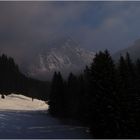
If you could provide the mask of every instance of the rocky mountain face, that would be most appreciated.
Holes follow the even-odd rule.
[[[95,53],[84,49],[79,47],[78,43],[77,43],[70,38],[68,38],[59,40],[50,43],[49,42],[47,46],[43,47],[41,51],[36,55],[36,57],[33,62],[29,65],[28,65],[27,69],[26,69],[29,76],[43,80],[52,78],[53,73],[56,71],[60,71],[63,75],[64,77],[68,76],[68,75],[70,72],[77,73],[84,69],[85,66],[90,64],[92,61],[94,57]]]
[[[117,60],[119,59],[121,55],[124,56],[125,56],[127,52],[129,53],[133,61],[134,60],[135,60],[139,58],[140,60],[140,39],[139,39],[135,41],[134,44],[125,49],[121,50],[113,55],[113,57],[116,61]]]

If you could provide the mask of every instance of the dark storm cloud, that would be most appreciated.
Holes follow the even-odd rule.
[[[28,56],[32,51],[32,53],[38,50],[41,44],[45,43],[51,37],[59,35],[59,37],[64,34],[63,33],[68,31],[69,30],[65,31],[67,23],[70,22],[78,20],[84,11],[84,7],[86,6],[86,2],[85,4],[79,4],[60,2],[62,3],[52,2],[0,2],[0,47],[2,52],[5,52],[10,54],[16,57],[18,56],[23,57]]]
[[[0,51],[6,53],[15,57],[17,62],[21,64],[21,60],[30,58],[38,52],[42,46],[45,46],[49,40],[53,40],[53,38],[60,38],[65,35],[69,34],[76,40],[80,43],[82,47],[86,47],[95,51],[107,48],[113,52],[118,50],[131,44],[135,39],[140,38],[140,27],[139,29],[140,21],[139,17],[140,13],[140,2],[77,2],[49,2],[45,1],[39,2],[40,1],[32,2],[28,2],[26,1],[22,2],[18,1],[14,2],[2,2],[1,0],[0,5]]]
[[[81,37],[80,34],[83,34],[83,38],[86,40],[83,42],[85,46],[90,46],[88,47],[93,48],[96,50],[106,49],[106,48],[114,52],[129,46],[133,43],[133,41],[140,37],[140,27],[139,29],[140,21],[140,17],[139,19],[140,11],[140,2],[106,2],[95,12],[100,13],[101,13],[97,18],[96,15],[94,19],[96,19],[95,23],[97,22],[98,24],[92,24],[92,26],[84,25],[82,25],[78,32],[77,31],[79,37]],[[98,19],[102,16],[103,16],[99,21]]]

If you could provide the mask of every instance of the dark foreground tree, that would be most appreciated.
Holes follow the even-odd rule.
[[[79,82],[78,84],[78,78],[72,73],[70,73],[68,78],[67,85],[66,96],[67,104],[66,102],[67,112],[67,116],[71,117],[72,118],[76,118],[78,115],[80,100],[80,98],[78,86]]]
[[[100,52],[97,54],[96,55],[91,66],[90,71],[90,97],[91,106],[90,107],[90,124],[91,130],[95,137],[98,138],[118,138],[120,134],[120,123],[118,101],[116,97],[116,75],[115,66],[113,61],[108,51],[107,50],[104,52]]]
[[[64,86],[64,82],[60,73],[61,72],[57,73],[55,71],[53,78],[51,87],[51,91],[49,99],[49,104],[50,106],[49,111],[52,115],[57,116],[59,117],[64,115],[65,113],[65,97],[64,88],[65,90]]]
[[[135,66],[131,59],[130,58],[129,54],[127,52],[125,59],[122,55],[120,58],[118,68],[118,94],[119,102],[121,110],[120,111],[122,123],[121,122],[122,128],[121,126],[122,137],[125,138],[132,138],[137,137],[136,131],[136,123],[137,125],[136,118],[138,117],[137,114],[138,116],[136,109],[137,111],[137,100],[138,102],[137,98],[138,94],[137,87],[137,76]]]

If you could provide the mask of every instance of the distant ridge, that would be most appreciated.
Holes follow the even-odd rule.
[[[113,57],[116,61],[117,60],[119,59],[121,55],[124,56],[125,56],[127,52],[129,53],[133,61],[134,60],[135,60],[139,58],[140,60],[140,39],[137,39],[134,43],[134,44],[125,49],[119,51],[113,55]]]

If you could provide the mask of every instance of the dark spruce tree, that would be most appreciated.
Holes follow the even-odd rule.
[[[59,71],[58,73],[56,72],[55,71],[52,82],[50,95],[49,100],[49,111],[53,116],[62,117],[65,115],[65,100],[66,102],[65,97],[65,88],[64,84],[65,85],[62,77]]]
[[[100,52],[97,54],[96,55],[90,68],[90,94],[90,119],[91,131],[94,135],[95,138],[118,138],[120,134],[119,129],[120,125],[119,118],[119,109],[117,105],[116,90],[116,75],[115,66],[113,61],[108,51],[107,50],[104,52]]]
[[[92,100],[91,96],[92,97],[94,92],[93,89],[92,80],[93,82],[93,77],[91,75],[91,67],[90,69],[87,65],[84,71],[83,77],[84,79],[83,78],[84,82],[84,91],[85,93],[83,99],[84,97],[84,109],[85,109],[83,114],[83,118],[84,120],[87,124],[90,123],[89,120],[91,115],[90,114],[92,110],[91,109],[92,104]]]
[[[8,91],[20,89],[22,89],[22,87],[19,87],[20,81],[20,79],[24,77],[19,71],[18,66],[17,66],[12,58],[8,58],[7,56],[3,54],[0,58],[0,74],[1,80],[0,78],[1,88],[0,86],[1,90],[2,91],[6,91],[4,92]]]
[[[78,115],[79,99],[80,95],[79,97],[78,86],[78,78],[72,73],[70,73],[68,78],[67,85],[67,92],[66,90],[67,96],[66,95],[67,105],[67,115],[72,118],[74,118]]]
[[[135,117],[136,125],[135,124],[136,132],[135,130],[136,134],[136,138],[140,138],[140,132],[139,134],[140,127],[139,123],[140,125],[140,118],[139,120],[140,116],[140,62],[139,58],[136,62],[136,78],[137,76],[136,81],[136,87],[137,91],[136,100],[136,108],[135,106],[136,110],[135,108],[136,113]]]
[[[80,74],[82,75],[79,75],[77,79],[78,81],[78,85],[77,89],[78,87],[77,98],[77,103],[78,101],[77,106],[78,104],[77,109],[77,116],[76,114],[77,119],[85,123],[87,123],[88,115],[88,108],[87,110],[88,99],[87,95],[88,95],[86,91],[87,90],[86,87],[86,80],[84,74]]]
[[[122,120],[121,126],[122,138],[132,138],[136,137],[136,126],[135,128],[136,123],[136,119],[137,115],[136,111],[137,103],[137,96],[136,77],[136,73],[135,66],[132,62],[128,53],[127,52],[125,59],[122,55],[120,58],[118,68],[118,96],[120,107],[121,120]]]

